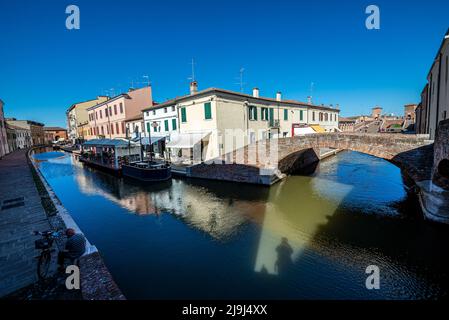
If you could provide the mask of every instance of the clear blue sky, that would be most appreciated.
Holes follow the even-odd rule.
[[[357,0],[345,1],[224,0],[154,1],[135,0],[5,1],[0,3],[0,98],[4,101],[7,116],[37,120],[50,125],[65,126],[65,111],[72,103],[93,98],[111,88],[117,93],[126,90],[133,81],[142,81],[142,75],[148,74],[151,78],[155,100],[160,102],[188,92],[191,57],[196,59],[196,76],[201,90],[211,86],[238,91],[237,78],[241,67],[245,68],[245,91],[249,93],[254,86],[260,87],[261,95],[274,97],[276,91],[281,90],[285,98],[305,101],[309,93],[310,83],[315,82],[314,103],[340,104],[343,116],[365,113],[374,105],[379,104],[388,112],[401,113],[404,104],[418,101],[429,69],[449,25],[449,0],[412,1],[390,0],[361,1]],[[365,28],[365,8],[370,4],[379,5],[381,12],[381,30],[371,32]],[[81,30],[70,31],[65,28],[65,7],[70,4],[78,5],[81,12]]]

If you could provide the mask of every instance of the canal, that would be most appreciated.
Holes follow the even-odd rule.
[[[212,181],[174,179],[168,183],[144,186],[134,182],[117,178],[84,166],[71,155],[59,152],[47,152],[34,155],[44,176],[90,241],[97,246],[114,278],[128,299],[176,299],[180,298],[235,299],[437,299],[448,297],[448,269],[449,227],[423,221],[419,214],[417,200],[407,195],[400,170],[389,162],[363,154],[345,151],[320,163],[312,174],[291,176],[270,188],[258,186]],[[380,290],[367,290],[365,268],[374,264],[380,268]]]

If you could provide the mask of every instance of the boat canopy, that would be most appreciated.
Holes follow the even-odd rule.
[[[173,138],[167,145],[168,148],[173,148],[184,149],[193,148],[195,144],[199,143],[202,140],[211,134],[211,132],[204,132],[200,133],[184,133],[173,136]]]
[[[129,146],[133,147],[137,144],[135,142],[129,141],[125,139],[93,139],[84,143],[83,146],[102,147],[126,148],[131,147]]]

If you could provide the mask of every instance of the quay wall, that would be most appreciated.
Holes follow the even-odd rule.
[[[113,279],[96,247],[90,243],[86,236],[86,253],[79,259],[81,291],[83,299],[88,300],[125,300],[125,297]],[[78,233],[83,233],[68,211],[63,205],[39,169],[32,157],[33,152],[41,147],[35,147],[28,150],[27,157],[30,165],[35,171],[37,175],[47,192],[50,200],[53,204],[56,210],[55,215],[62,220],[63,228],[72,228]]]

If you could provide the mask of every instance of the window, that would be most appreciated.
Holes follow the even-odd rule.
[[[273,108],[269,108],[269,118],[270,126],[274,126],[274,110]]]
[[[112,108],[113,107],[109,106],[109,116],[112,116]]]
[[[104,135],[104,128],[105,127],[101,126],[101,134]]]
[[[158,132],[158,126],[153,126],[153,130],[154,132]]]
[[[448,67],[449,60],[449,56],[446,56],[446,68],[445,81],[447,85],[448,82],[449,65]]]
[[[255,106],[249,106],[248,109],[248,119],[251,120],[257,120],[257,107]]]
[[[176,119],[172,119],[172,130],[176,130],[177,128],[177,124]]]
[[[181,110],[181,120],[183,123],[187,122],[186,112],[186,108],[184,107],[182,107]]]
[[[100,119],[102,119],[102,110],[98,111],[100,112]]]
[[[261,110],[261,119],[264,121],[268,121],[268,108],[264,108],[264,106]]]
[[[171,109],[174,113],[175,110],[175,106],[172,106]]]
[[[315,112],[312,112],[312,121],[315,121]]]
[[[125,131],[125,123],[123,122],[121,124],[122,128],[122,132],[124,135]]]
[[[151,130],[151,127],[150,122],[148,122],[146,123],[147,131],[148,132],[152,131]]]
[[[123,103],[120,103],[119,107],[120,105],[120,113],[123,113]]]
[[[114,127],[112,123],[111,126],[111,134],[114,134]]]
[[[166,132],[169,131],[169,122],[170,121],[166,120],[164,122],[164,128]]]
[[[119,123],[116,123],[116,133],[119,134],[120,133],[119,130]]]
[[[156,110],[153,110],[153,115],[156,115]]]
[[[98,112],[95,112],[95,119],[98,120]]]
[[[164,109],[164,113],[168,113],[166,112],[168,111],[166,107]]]
[[[148,111],[145,113],[147,117],[148,115],[149,117],[149,112]]]
[[[303,110],[300,110],[300,121],[303,121]]]
[[[117,115],[117,105],[114,105],[114,114]]]
[[[106,107],[105,112],[105,117],[108,117],[108,110]]]
[[[288,110],[286,109],[284,109],[284,121],[288,121]]]
[[[211,103],[209,102],[207,103],[205,103],[204,106],[205,119],[208,120],[208,119],[212,119],[211,110]]]

